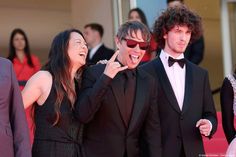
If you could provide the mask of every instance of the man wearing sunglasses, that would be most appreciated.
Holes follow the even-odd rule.
[[[147,27],[143,24],[136,21],[124,23],[119,29],[116,38],[116,43],[118,50],[111,58],[106,65],[104,64],[99,64],[88,68],[84,73],[82,83],[82,89],[80,92],[79,99],[76,105],[76,115],[81,122],[85,123],[84,131],[83,144],[84,152],[86,157],[139,157],[141,151],[140,140],[144,139],[146,143],[145,144],[148,150],[146,155],[150,155],[150,157],[161,157],[161,148],[160,131],[156,96],[155,79],[150,75],[141,69],[138,69],[137,67],[146,51],[148,47],[148,43],[150,39],[150,33]]]
[[[215,109],[213,99],[211,93],[207,71],[190,62],[184,58],[184,52],[190,41],[192,42],[202,35],[202,29],[201,18],[196,14],[183,5],[180,6],[170,7],[155,21],[154,28],[154,33],[158,43],[162,50],[159,57],[142,67],[156,78],[157,82],[158,96],[158,104],[161,128],[163,149],[163,157],[190,157],[205,156],[203,147],[202,136],[209,137],[209,138],[215,133],[217,126],[216,110]]]

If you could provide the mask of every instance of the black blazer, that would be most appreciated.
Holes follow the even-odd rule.
[[[136,91],[134,104],[130,122],[128,128],[124,121],[124,112],[121,105],[124,103],[124,96],[121,95],[123,88],[121,83],[119,80],[119,74],[116,75],[114,79],[111,79],[103,73],[105,66],[100,64],[91,67],[86,70],[83,76],[82,86],[82,90],[79,96],[79,101],[76,106],[76,114],[81,122],[86,123],[84,133],[83,147],[85,151],[86,157],[123,157],[126,150],[128,157],[140,157],[140,147],[139,143],[142,136],[145,139],[150,157],[161,157],[161,145],[158,109],[156,105],[156,87],[154,79],[146,72],[140,69],[137,70],[136,81]]]
[[[222,123],[225,135],[227,139],[228,144],[229,143],[235,138],[236,132],[235,128],[234,127],[234,114],[233,109],[234,97],[234,93],[232,85],[228,79],[229,78],[225,78],[222,85],[220,94],[220,98],[222,114]],[[236,75],[234,75],[235,80],[236,79]]]
[[[182,112],[180,109],[173,90],[166,73],[163,65],[159,57],[154,60],[140,67],[145,70],[151,74],[155,77],[157,81],[158,97],[158,104],[160,120],[161,127],[162,139],[163,157],[174,157],[179,155],[181,150],[181,147],[183,144],[186,157],[195,157],[200,155],[204,153],[204,151],[201,134],[198,128],[196,128],[196,124],[199,119],[205,118],[211,121],[213,127],[210,137],[215,133],[217,126],[216,110],[215,109],[213,100],[210,89],[207,71],[187,61],[186,66],[186,72],[185,93],[184,102]]]
[[[96,64],[98,61],[106,59],[107,60],[109,60],[112,56],[114,54],[114,50],[107,48],[103,43],[101,46],[96,52],[90,60],[89,57],[89,53],[87,56],[86,60],[87,64],[91,65],[92,64]]]
[[[0,57],[0,114],[0,157],[31,157],[31,150],[29,136],[29,132],[26,120],[21,94],[15,74],[13,67],[10,61]]]

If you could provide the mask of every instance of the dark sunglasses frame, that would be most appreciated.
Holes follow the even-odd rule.
[[[123,38],[124,41],[125,39],[127,47],[131,48],[135,48],[137,45],[138,44],[140,49],[143,50],[147,50],[149,47],[149,42],[140,42],[130,39]]]

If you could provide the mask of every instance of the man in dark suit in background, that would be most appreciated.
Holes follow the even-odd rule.
[[[0,115],[0,157],[31,157],[31,150],[29,137],[29,133],[28,129],[24,110],[23,106],[22,97],[19,88],[11,62],[3,58],[0,58]]]
[[[84,72],[81,92],[80,90],[79,101],[76,106],[76,114],[80,121],[85,123],[83,146],[86,157],[139,157],[141,149],[139,144],[141,139],[145,139],[148,150],[147,153],[150,157],[161,157],[161,145],[158,109],[157,107],[155,79],[143,70],[137,68],[145,52],[148,48],[150,37],[150,33],[147,27],[143,24],[133,20],[122,25],[118,31],[116,38],[116,44],[119,50],[112,57],[107,64],[100,64],[90,67]]]
[[[158,98],[157,97],[159,111],[162,139],[163,157],[191,157],[204,156],[204,151],[202,139],[202,135],[210,138],[215,132],[217,128],[217,124],[216,111],[211,93],[207,71],[201,68],[185,59],[183,54],[190,40],[193,41],[202,35],[202,29],[201,18],[196,14],[183,5],[180,6],[170,7],[165,11],[162,14],[155,22],[154,27],[154,34],[162,50],[159,57],[140,68],[142,68],[154,76],[157,80]]]
[[[86,60],[88,64],[96,64],[98,61],[103,60],[109,60],[114,53],[114,51],[113,50],[108,48],[102,43],[102,39],[104,32],[102,25],[95,23],[91,23],[84,26],[84,34],[86,41],[88,45],[89,51],[87,58],[87,60]]]

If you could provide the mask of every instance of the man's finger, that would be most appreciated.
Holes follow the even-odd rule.
[[[196,127],[199,127],[201,125],[202,121],[202,119],[201,119],[196,123]]]
[[[114,62],[119,53],[119,50],[117,50],[113,55],[108,62]]]
[[[204,131],[208,131],[209,129],[210,128],[206,125],[200,125],[199,129]]]

